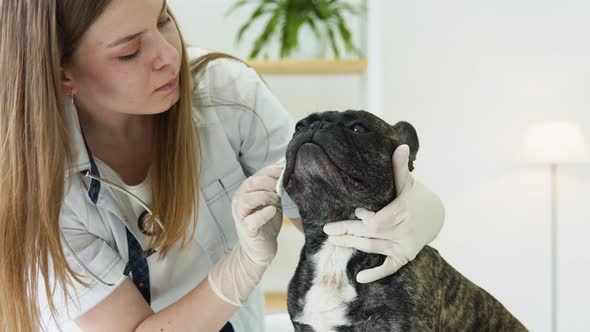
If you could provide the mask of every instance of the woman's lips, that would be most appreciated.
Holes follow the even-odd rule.
[[[156,90],[156,92],[169,92],[174,90],[178,86],[179,80],[179,75],[177,75],[177,76]]]

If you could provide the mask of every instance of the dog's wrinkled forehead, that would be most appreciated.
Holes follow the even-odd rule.
[[[364,143],[367,148],[386,149],[395,148],[401,144],[405,144],[409,145],[411,151],[410,156],[410,170],[413,170],[413,162],[416,158],[416,155],[419,148],[419,143],[416,131],[412,125],[404,121],[400,121],[393,125],[390,124],[372,113],[361,110],[349,110],[345,111],[327,111],[319,113],[314,113],[301,120],[296,124],[294,138],[297,138],[298,132],[302,129],[319,129],[340,131],[340,134],[344,134],[352,137],[357,133],[364,134],[372,137],[372,139],[365,139]],[[341,144],[347,144],[347,141],[342,141]],[[390,153],[394,153],[391,149]]]
[[[335,111],[327,111],[319,113],[314,113],[299,121],[296,126],[296,130],[303,126],[308,126],[314,123],[319,123],[324,122],[337,124],[345,126],[349,126],[355,123],[355,122],[368,125],[370,124],[373,130],[381,132],[384,135],[393,135],[393,127],[380,118],[366,111],[348,110],[343,112]]]

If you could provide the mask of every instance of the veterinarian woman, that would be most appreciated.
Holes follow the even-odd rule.
[[[286,112],[252,68],[218,54],[208,54],[190,63],[176,23],[164,0],[0,0],[0,140],[0,234],[0,314],[4,331],[36,331],[42,327],[50,331],[263,331],[263,299],[258,283],[277,250],[276,238],[283,218],[281,201],[274,188],[283,164],[275,163],[284,153],[293,128]],[[442,207],[437,197],[415,183],[406,171],[400,175],[406,196],[375,214],[363,211],[364,222],[345,221],[328,230],[341,245],[360,247],[390,256],[385,266],[358,276],[363,283],[392,273],[414,256],[422,246],[434,238],[442,225]],[[378,240],[354,236],[361,224],[371,228]],[[418,205],[427,207],[431,215],[418,215],[412,208]],[[405,167],[403,150],[396,164]],[[296,220],[296,209],[289,214]]]

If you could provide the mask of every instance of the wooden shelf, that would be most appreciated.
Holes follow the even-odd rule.
[[[268,311],[287,311],[287,292],[267,292],[264,294],[265,300],[265,309]]]
[[[255,69],[261,74],[358,74],[363,73],[367,70],[368,63],[366,59],[358,59],[356,60],[250,60],[246,61],[249,65]]]

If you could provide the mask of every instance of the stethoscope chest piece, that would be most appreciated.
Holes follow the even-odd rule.
[[[148,236],[152,236],[154,235],[157,224],[154,217],[152,217],[150,213],[147,212],[149,211],[144,211],[140,216],[138,219],[138,227],[141,232],[145,235]]]

